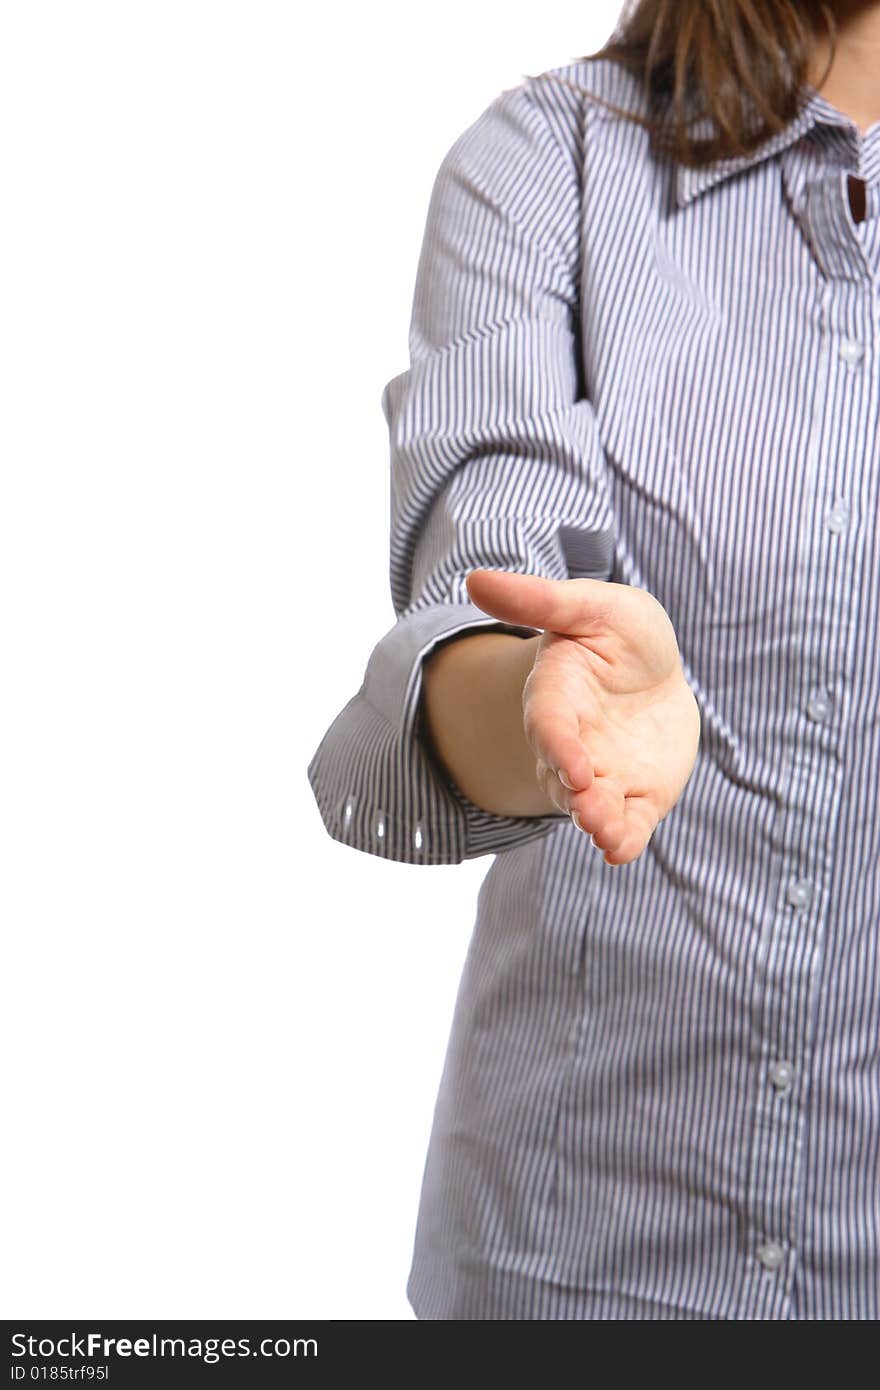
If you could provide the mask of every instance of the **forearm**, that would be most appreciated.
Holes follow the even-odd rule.
[[[524,735],[522,698],[523,686],[533,664],[540,635],[527,639],[500,632],[462,634],[431,653],[424,663],[422,702],[424,725],[432,753],[463,794],[480,807],[495,814],[513,816],[563,815],[545,794],[536,780],[536,758]]]

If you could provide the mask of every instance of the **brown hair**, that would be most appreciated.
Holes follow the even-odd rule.
[[[599,50],[576,61],[613,60],[640,78],[650,115],[618,107],[596,95],[595,99],[611,110],[649,128],[654,151],[696,168],[718,159],[748,154],[786,126],[801,110],[809,61],[816,41],[824,35],[830,44],[829,68],[834,56],[837,27],[832,7],[821,0],[629,0],[609,40]],[[709,117],[715,132],[706,139],[696,139],[688,132],[689,123]]]

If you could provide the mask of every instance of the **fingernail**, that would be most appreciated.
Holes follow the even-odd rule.
[[[567,773],[564,769],[560,769],[556,772],[559,779],[567,789],[575,790],[574,784],[570,779]]]
[[[569,813],[574,824],[577,829],[583,831],[584,827],[580,821],[576,810],[572,809]]]

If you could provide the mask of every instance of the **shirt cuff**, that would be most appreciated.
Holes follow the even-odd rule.
[[[419,721],[424,660],[437,642],[465,630],[480,628],[510,632],[528,638],[536,630],[499,622],[471,603],[429,605],[404,614],[373,649],[361,688],[331,724],[308,765],[307,775],[326,830],[335,839],[367,853],[410,864],[451,864],[504,850],[549,834],[567,818],[561,812],[538,816],[500,816],[477,806],[464,795],[430,753]]]

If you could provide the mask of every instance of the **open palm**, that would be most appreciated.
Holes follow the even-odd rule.
[[[624,864],[640,856],[659,822],[677,802],[695,764],[700,734],[700,710],[684,675],[676,635],[666,610],[648,591],[632,586],[587,579],[554,580],[510,571],[474,570],[467,577],[468,594],[477,606],[502,621],[543,629],[534,662],[523,689],[524,733],[536,757],[536,776],[545,793],[586,832],[610,864]]]

